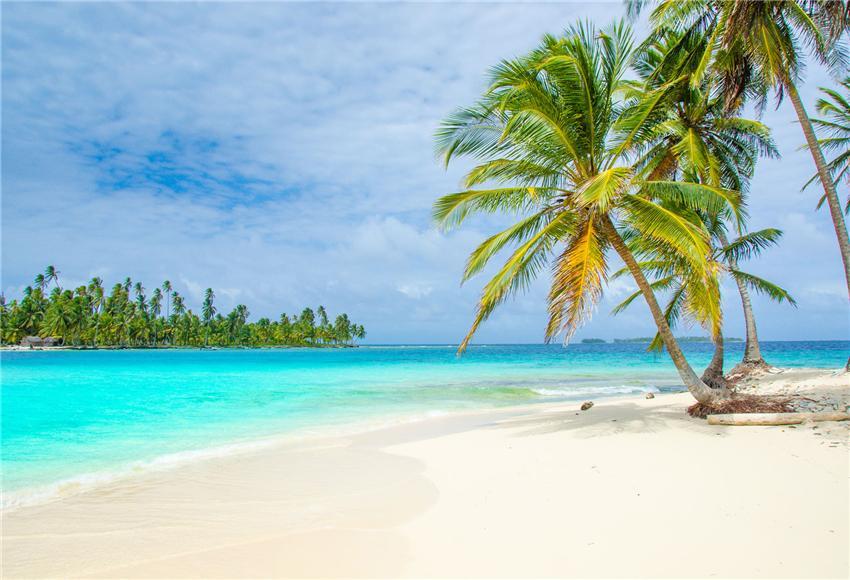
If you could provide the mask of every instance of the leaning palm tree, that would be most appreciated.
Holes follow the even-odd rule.
[[[674,30],[658,30],[641,48],[635,67],[640,75],[642,83],[638,88],[659,86],[683,75],[687,77],[672,94],[668,119],[657,126],[645,152],[637,164],[646,167],[656,176],[726,187],[743,193],[747,191],[759,157],[778,157],[778,152],[766,126],[757,121],[740,117],[726,107],[714,90],[711,80],[704,76],[696,81],[708,41],[705,37],[685,34]],[[744,312],[746,340],[742,364],[737,370],[748,371],[769,366],[762,357],[747,279],[734,275]],[[726,225],[736,217],[724,208],[721,214],[700,216],[712,232],[713,253],[733,271],[738,269],[735,254],[726,257],[721,250],[729,245]],[[713,337],[717,346],[716,355],[701,378],[713,384],[722,384],[722,335],[718,331]],[[745,236],[738,246],[750,243],[774,244],[780,233],[776,230],[764,230]]]
[[[820,147],[825,151],[836,154],[827,165],[836,185],[841,182],[850,183],[850,100],[850,76],[840,83],[845,94],[830,88],[820,88],[825,96],[819,99],[816,106],[818,111],[824,118],[812,119],[815,126],[828,136],[818,140]],[[844,208],[845,213],[850,213],[850,197],[849,195]],[[818,209],[826,199],[824,195],[818,204]],[[806,185],[817,179],[819,175],[815,175]]]
[[[452,114],[437,132],[438,150],[447,165],[456,156],[469,156],[482,162],[467,174],[464,191],[441,197],[435,204],[434,217],[444,229],[460,225],[470,214],[503,212],[523,215],[516,224],[484,241],[469,257],[463,280],[481,272],[493,256],[511,244],[518,246],[484,289],[471,328],[459,348],[464,351],[480,324],[508,297],[526,288],[551,259],[552,282],[549,294],[549,320],[545,335],[547,342],[562,333],[567,341],[600,299],[607,278],[609,254],[612,248],[628,267],[648,305],[663,342],[685,385],[698,401],[709,403],[726,394],[724,390],[710,389],[693,371],[676,341],[645,275],[622,237],[622,231],[633,231],[686,260],[699,283],[716,287],[716,274],[708,267],[709,235],[695,211],[714,213],[726,206],[737,212],[738,193],[704,184],[655,179],[633,162],[656,126],[667,118],[668,95],[681,79],[644,92],[628,91],[624,78],[634,58],[630,29],[621,23],[599,32],[589,24],[573,27],[561,39],[546,35],[541,46],[526,57],[502,62],[492,70],[490,90],[474,105]],[[493,183],[500,187],[475,188]]]
[[[842,259],[847,287],[850,295],[850,241],[837,191],[812,124],[797,89],[803,61],[801,46],[807,46],[819,62],[835,68],[843,63],[843,47],[840,43],[848,27],[848,10],[845,2],[836,0],[778,0],[765,2],[742,0],[698,0],[687,2],[676,0],[661,0],[651,16],[651,22],[660,30],[671,28],[682,31],[686,35],[703,35],[709,38],[706,51],[700,56],[700,70],[717,76],[728,107],[738,109],[748,96],[755,96],[759,104],[764,105],[767,90],[774,90],[780,100],[786,93],[791,101],[813,158],[832,218]],[[643,4],[643,0],[629,2],[631,12],[637,12]]]
[[[631,235],[628,244],[633,253],[641,258],[640,266],[652,279],[651,286],[654,292],[666,292],[668,299],[664,313],[670,327],[675,327],[681,320],[705,326],[707,319],[703,286],[693,279],[689,264],[676,255],[662,251],[654,244],[648,243],[638,235]],[[709,261],[720,274],[728,274],[738,286],[750,289],[779,303],[786,302],[797,305],[787,290],[769,281],[740,269],[738,262],[759,255],[764,249],[777,243],[782,234],[780,230],[770,228],[743,235],[730,244],[726,240],[726,225],[722,219],[713,219],[706,222],[713,240],[722,240],[722,244],[714,244]],[[709,327],[715,348],[712,359],[700,378],[707,384],[716,388],[723,388],[727,385],[724,373],[724,342],[722,326]],[[642,294],[638,291],[633,293],[614,308],[613,314],[621,313]],[[650,350],[660,350],[663,345],[660,336],[656,335],[650,346]],[[752,367],[746,361],[732,372],[750,371]],[[613,274],[617,277],[629,274],[628,269],[624,268]],[[750,349],[750,329],[747,321],[747,344],[745,351]],[[749,289],[741,295],[749,298]],[[758,352],[757,339],[754,346]]]
[[[55,282],[57,288],[61,288],[59,281],[59,276],[60,272],[53,265],[49,265],[45,270],[43,277],[44,283],[45,288],[51,281]]]

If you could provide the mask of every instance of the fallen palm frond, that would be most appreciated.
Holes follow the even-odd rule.
[[[709,404],[705,403],[697,403],[687,408],[688,414],[694,417],[705,418],[710,415],[749,413],[789,413],[794,411],[790,398],[773,396],[740,394],[733,394],[730,398],[716,401]]]

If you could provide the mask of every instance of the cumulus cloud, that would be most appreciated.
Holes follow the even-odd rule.
[[[97,275],[113,282],[129,274],[152,288],[168,277],[197,310],[205,287],[216,288],[220,311],[244,301],[254,316],[272,316],[322,302],[331,312],[345,310],[369,329],[371,342],[448,342],[463,337],[483,280],[458,284],[466,254],[502,221],[478,220],[462,231],[442,235],[430,225],[430,206],[436,196],[456,190],[463,166],[444,171],[434,160],[432,134],[442,116],[479,95],[489,65],[532,48],[544,32],[557,32],[580,17],[606,22],[621,8],[619,4],[567,4],[91,3],[11,3],[3,6],[2,248],[3,290],[13,296],[48,262],[58,265],[71,285]],[[846,335],[847,312],[835,244],[826,212],[814,213],[815,191],[798,192],[812,170],[789,107],[766,113],[786,158],[761,164],[753,189],[753,227],[779,226],[786,230],[786,241],[753,268],[794,290],[800,304],[798,312],[757,301],[767,338],[840,337]],[[545,317],[545,278],[494,316],[479,334],[482,341],[521,342],[540,340]],[[583,335],[607,337],[647,334],[651,327],[644,305],[613,319],[606,313],[632,286],[618,281]],[[809,104],[826,77],[815,69],[803,92]],[[729,325],[741,325],[732,294],[727,305]]]

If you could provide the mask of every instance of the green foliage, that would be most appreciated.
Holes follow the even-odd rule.
[[[673,172],[657,172],[653,148],[675,118],[674,99],[687,84],[688,75],[676,74],[637,84],[627,79],[636,57],[629,27],[624,22],[599,30],[589,24],[574,25],[561,37],[546,36],[538,48],[524,57],[502,61],[491,70],[489,88],[477,102],[450,115],[436,132],[437,151],[446,165],[457,157],[468,157],[479,163],[467,173],[464,191],[443,196],[434,205],[434,220],[445,229],[457,227],[474,214],[502,213],[519,217],[515,224],[487,239],[469,257],[463,280],[483,271],[496,255],[508,253],[503,264],[484,287],[471,328],[459,349],[464,349],[478,328],[504,300],[526,289],[548,264],[552,269],[546,340],[562,334],[567,338],[590,316],[604,289],[612,244],[631,232],[687,262],[695,280],[710,289],[716,286],[707,258],[710,252],[709,234],[697,211],[739,215],[740,195],[722,182],[688,182]]]
[[[110,347],[215,346],[316,346],[350,344],[367,336],[364,326],[351,322],[347,314],[340,314],[331,326],[325,307],[318,307],[318,325],[313,310],[306,308],[300,316],[282,314],[278,322],[263,318],[253,323],[248,321],[250,314],[246,306],[240,304],[224,317],[214,305],[215,295],[212,289],[206,289],[200,317],[187,308],[183,296],[176,292],[168,280],[155,289],[149,300],[142,284],[138,281],[134,286],[129,278],[106,293],[101,278],[93,278],[88,285],[62,290],[59,284],[58,271],[51,265],[44,273],[35,277],[35,287],[27,287],[22,298],[7,303],[5,296],[0,295],[0,343],[17,345],[25,336],[60,337],[66,345]],[[55,285],[48,297],[44,294],[50,284]]]
[[[840,83],[841,91],[835,89],[820,88],[824,95],[817,103],[817,109],[823,118],[812,119],[813,124],[826,136],[819,139],[818,143],[825,154],[832,154],[832,158],[828,163],[828,168],[835,182],[841,182],[850,183],[850,100],[850,76]],[[845,213],[850,213],[850,196],[845,203]],[[816,174],[807,182],[806,186],[819,178]],[[825,200],[825,196],[822,196],[817,206],[819,209]]]

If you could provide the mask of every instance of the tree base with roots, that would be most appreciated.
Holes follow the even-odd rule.
[[[745,413],[788,413],[794,411],[790,398],[754,395],[746,395],[734,393],[729,397],[706,403],[696,403],[687,408],[688,414],[694,417],[705,418],[709,415],[716,414]]]
[[[762,359],[752,361],[743,361],[737,365],[726,375],[725,380],[728,386],[733,387],[738,384],[747,379],[754,378],[770,371],[774,368]]]
[[[729,383],[722,373],[722,371],[714,371],[710,369],[706,369],[701,378],[704,383],[713,389],[729,389]]]

